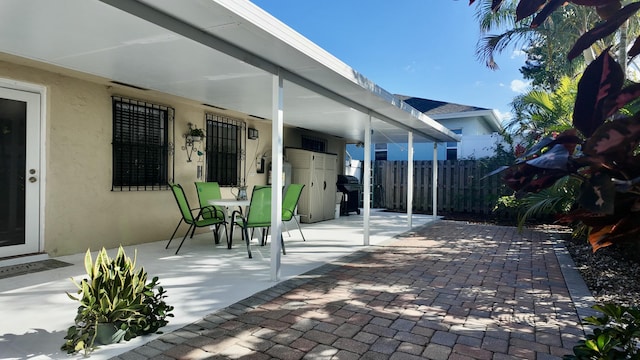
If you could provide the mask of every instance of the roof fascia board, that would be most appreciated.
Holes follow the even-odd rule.
[[[361,112],[405,130],[435,142],[439,141],[432,136],[418,128],[414,128],[378,112],[363,106],[349,99],[327,89],[298,75],[283,69],[282,70],[282,75],[285,79],[305,88]],[[425,118],[434,122],[436,124],[430,125],[443,133],[443,135],[448,135],[452,138],[447,141],[456,141],[454,133],[449,134],[449,129],[430,119],[426,115],[420,114],[412,114],[407,110],[407,116],[412,115],[429,126]],[[406,110],[398,108],[401,111]]]
[[[454,141],[460,141],[460,136],[454,133],[443,125],[435,120],[434,118],[419,111],[403,101],[400,101],[399,107],[405,111],[409,113],[414,117],[425,123],[426,125],[430,126],[442,134],[446,134],[447,138],[443,140],[447,142]],[[427,140],[428,139],[434,140],[432,136],[427,136]],[[394,99],[398,100],[398,98],[390,94]]]
[[[360,79],[357,73],[353,69],[330,53],[307,38],[297,32],[289,26],[249,1],[227,0],[212,0],[245,20],[262,31],[267,33],[303,53],[326,68],[355,83]]]
[[[499,120],[499,116],[495,110],[477,110],[475,111],[469,111],[453,113],[439,114],[433,114],[429,115],[432,119],[437,120],[456,118],[478,117],[482,117],[486,119],[487,123],[497,131],[501,131],[502,126]]]
[[[285,79],[344,105],[393,125],[401,129],[412,132],[416,135],[432,141],[456,141],[460,138],[448,129],[424,114],[398,99],[398,97],[385,90],[328,52],[294,30],[276,18],[272,16],[250,2],[231,0],[214,0],[219,4],[233,12],[255,26],[283,41],[333,72],[380,99],[393,111],[403,112],[398,116],[412,118],[435,130],[430,134],[421,130],[419,126],[413,127],[362,104],[358,103],[319,84],[285,69],[280,70]],[[438,138],[434,137],[433,133],[438,133]]]
[[[258,68],[273,75],[282,75],[285,79],[351,108],[374,117],[422,137],[436,141],[436,137],[416,128],[410,126],[358,103],[310,80],[306,79],[271,62],[256,54],[241,48],[225,40],[198,28],[153,7],[138,1],[124,0],[98,0],[104,3],[178,34]],[[457,136],[444,127],[440,128],[435,124],[430,124],[425,119],[430,119],[422,114],[417,114],[400,106],[392,99],[389,104],[407,112],[407,116],[412,116],[426,125],[432,127],[443,135],[446,139],[439,141],[456,141]],[[375,85],[375,89],[368,89],[373,95],[377,95],[383,100],[382,94],[387,92]]]

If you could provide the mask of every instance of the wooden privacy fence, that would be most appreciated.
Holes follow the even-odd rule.
[[[499,175],[482,178],[495,169],[481,160],[458,160],[454,161],[438,161],[438,177],[437,182],[438,195],[437,203],[437,213],[461,212],[479,214],[488,214],[492,212],[499,197],[510,193],[502,183]],[[373,168],[373,181],[372,206],[397,211],[406,211],[408,161],[375,161]],[[414,161],[414,186],[413,211],[423,213],[432,213],[432,197],[433,161]]]

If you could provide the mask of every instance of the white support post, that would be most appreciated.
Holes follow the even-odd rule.
[[[433,153],[433,158],[432,169],[433,167],[432,176],[432,206],[433,208],[432,215],[434,221],[437,217],[437,208],[438,204],[437,200],[438,192],[437,188],[438,180],[438,159],[437,142],[434,142]]]
[[[407,214],[408,226],[411,230],[412,226],[412,210],[413,204],[414,182],[414,156],[413,137],[413,133],[409,131],[408,136],[408,160],[407,183]]]
[[[270,248],[271,272],[271,281],[279,281],[280,277],[281,258],[282,218],[283,180],[281,175],[283,172],[283,118],[284,114],[283,109],[283,78],[279,73],[272,76],[272,177],[271,181],[272,185],[271,226],[271,243]]]
[[[364,131],[364,149],[363,194],[363,245],[367,247],[370,243],[370,215],[371,193],[371,115],[369,115],[369,119],[366,123]]]

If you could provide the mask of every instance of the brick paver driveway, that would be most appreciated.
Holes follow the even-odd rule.
[[[528,230],[520,235],[515,228],[450,221],[439,221],[392,240],[383,246],[372,247],[261,292],[184,328],[166,335],[130,352],[120,355],[118,359],[225,359],[230,358],[263,359],[559,359],[570,350],[582,336],[582,329],[554,251],[554,240],[544,233]]]

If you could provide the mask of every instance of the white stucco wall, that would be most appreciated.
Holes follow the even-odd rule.
[[[461,140],[458,144],[458,159],[488,157],[493,155],[496,147],[496,141],[499,141],[500,137],[497,133],[483,135],[462,135]],[[433,143],[414,143],[414,160],[433,160]],[[387,160],[407,160],[407,144],[388,144],[387,151]],[[356,160],[364,160],[364,148],[349,143],[346,148],[351,157]],[[438,160],[445,160],[446,156],[446,144],[440,143],[438,146]],[[371,151],[374,155],[374,149],[372,145]]]
[[[458,144],[458,156],[460,159],[475,158],[475,159],[493,156],[495,152],[497,141],[500,141],[500,136],[496,133],[485,135],[463,135],[461,140]]]
[[[491,134],[493,131],[486,123],[481,117],[464,117],[466,118],[444,119],[438,119],[437,121],[449,129],[462,129],[462,135],[482,135]]]
[[[495,153],[496,141],[500,141],[501,137],[489,127],[482,117],[476,116],[470,116],[470,117],[435,119],[450,130],[461,130],[461,140],[457,145],[459,159],[490,157]],[[398,160],[407,160],[407,143],[387,143],[387,160],[393,161]],[[414,160],[433,160],[433,143],[424,143],[416,142],[414,145]],[[364,160],[364,149],[351,144],[347,146],[347,151],[353,159],[360,160]],[[438,160],[446,160],[446,144],[441,142],[438,146]],[[375,146],[373,144],[371,149],[372,157],[375,153]]]

